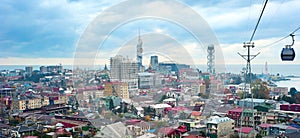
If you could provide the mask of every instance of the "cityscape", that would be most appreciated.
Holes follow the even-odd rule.
[[[74,45],[75,50],[70,52],[75,55],[65,53],[63,44],[54,46],[62,51],[54,50],[46,46],[49,42],[39,48],[44,52],[35,51],[26,55],[11,43],[6,32],[0,34],[0,46],[11,45],[12,52],[5,50],[0,58],[0,138],[138,138],[300,138],[300,80],[298,50],[299,22],[290,30],[286,31],[282,39],[282,34],[265,42],[259,34],[260,42],[256,43],[255,35],[259,29],[260,20],[264,20],[264,9],[280,3],[276,11],[286,8],[285,3],[296,5],[291,1],[268,2],[268,0],[250,3],[250,9],[258,5],[263,7],[256,9],[259,13],[252,24],[256,25],[249,42],[247,36],[239,45],[239,49],[225,46],[221,37],[219,43],[213,31],[202,18],[193,12],[187,12],[196,5],[207,5],[203,2],[196,3],[183,1],[194,6],[189,7],[179,2],[168,0],[163,2],[158,0],[140,2],[136,0],[130,0],[121,2],[104,10],[89,20],[85,30],[81,30]],[[111,26],[104,26],[108,24],[113,24],[127,11],[115,12],[122,8],[127,8],[131,15],[135,15],[134,11],[142,9],[130,9],[129,3],[133,8],[135,3],[142,7],[145,15],[135,17],[130,20],[142,17],[153,17],[149,15],[163,14],[157,18],[172,19],[184,28],[192,37],[198,41],[195,45],[179,46],[182,38],[170,37],[169,33],[156,29],[156,34],[148,32],[147,27],[140,25],[149,21],[137,22],[138,25],[129,23],[128,36],[123,33],[117,33],[117,29],[127,30],[121,27],[109,30]],[[178,7],[188,14],[187,18],[173,18],[173,9],[181,17]],[[193,26],[189,28],[190,19],[202,25],[202,29]],[[276,54],[264,48],[276,49],[274,45],[282,45]],[[82,1],[68,1],[67,4],[71,3],[76,5],[78,10]],[[217,7],[227,2],[221,1],[213,4]],[[257,52],[262,42],[265,47]],[[113,21],[109,20],[108,15],[113,15]],[[49,36],[50,42],[57,41]],[[157,11],[153,11],[152,6],[157,7]],[[114,50],[114,45],[121,44]],[[27,37],[20,34],[21,39]],[[172,32],[177,30],[171,27]],[[25,41],[21,44],[31,43]],[[99,29],[94,26],[104,27]],[[106,5],[97,1],[96,3]],[[165,12],[160,13],[163,8]],[[46,3],[50,5],[55,3]],[[150,13],[147,8],[151,9]]]

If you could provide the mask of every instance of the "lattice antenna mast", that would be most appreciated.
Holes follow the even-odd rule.
[[[253,93],[251,91],[252,73],[251,75],[251,60],[253,60],[256,56],[260,54],[260,53],[255,54],[257,55],[251,55],[250,52],[250,48],[254,48],[254,43],[252,42],[247,42],[249,43],[244,43],[244,48],[247,48],[248,53],[246,54],[248,55],[243,55],[239,53],[238,53],[241,57],[247,61],[246,67],[245,78],[245,85],[243,93],[243,99],[245,98],[246,90],[249,90],[249,94],[251,94],[251,98],[252,106],[251,111],[252,109],[252,125],[253,129],[255,128],[254,119],[254,110],[253,97]],[[243,116],[243,112],[242,112],[240,124],[240,129],[242,129],[242,122]],[[246,81],[247,83],[247,78],[249,78],[249,88],[247,88]],[[245,102],[244,100],[242,107],[244,110],[244,102]],[[240,130],[240,138],[241,136],[241,131],[243,130]]]
[[[214,45],[209,45],[207,49],[208,54],[207,59],[207,68],[208,66],[207,70],[209,73],[214,74],[215,74],[215,70],[214,63],[215,65],[214,61],[215,57],[215,52]]]

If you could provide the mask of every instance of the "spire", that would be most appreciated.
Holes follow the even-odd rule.
[[[139,41],[141,39],[140,36],[140,28],[138,29],[139,33]]]
[[[140,32],[140,27],[138,30],[139,35],[138,38],[138,45],[142,45],[142,42]]]
[[[106,63],[104,69],[106,72],[108,69]]]

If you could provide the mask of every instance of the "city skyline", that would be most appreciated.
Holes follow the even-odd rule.
[[[60,2],[56,1],[51,1],[19,3],[12,1],[6,1],[1,7],[1,11],[0,17],[5,18],[0,34],[0,44],[3,50],[0,59],[2,65],[34,65],[57,64],[61,63],[65,65],[69,65],[73,63],[73,57],[77,42],[80,36],[90,22],[104,10],[119,3],[121,1],[64,1]],[[202,16],[212,29],[218,39],[224,55],[225,64],[244,64],[245,62],[236,52],[245,53],[245,49],[242,46],[244,42],[248,41],[262,7],[262,2],[250,1],[252,2],[229,1],[207,2],[195,2],[187,0],[178,1],[190,7]],[[112,33],[104,44],[99,53],[100,57],[95,60],[100,64],[109,64],[109,57],[113,57],[121,49],[131,42],[134,42],[133,47],[137,45],[138,29],[141,28],[141,36],[143,40],[144,49],[157,45],[157,39],[144,40],[142,36],[152,34],[163,34],[171,37],[177,40],[180,47],[184,48],[192,58],[196,64],[205,64],[206,60],[205,52],[185,30],[172,23],[164,21],[151,19],[136,21],[123,25]],[[267,60],[269,64],[300,64],[298,55],[293,62],[282,62],[280,59],[280,52],[284,45],[291,43],[291,39],[288,38],[272,46],[263,47],[287,35],[293,31],[298,27],[298,18],[293,14],[300,10],[298,1],[270,1],[267,6],[260,25],[254,39],[256,47],[253,49],[252,53],[262,52],[252,63],[255,64],[264,64]],[[296,32],[294,48],[297,56],[299,44],[296,42],[299,37]],[[160,48],[169,47],[170,41],[160,41]],[[143,62],[149,62],[150,56],[144,56]],[[170,52],[170,58],[179,54]],[[20,22],[20,20],[26,20],[26,22]],[[53,12],[53,8],[58,9]],[[236,20],[227,20],[233,18]],[[26,15],[22,14],[25,11]],[[131,49],[134,51],[135,56],[135,49]],[[145,54],[148,51],[144,50]]]

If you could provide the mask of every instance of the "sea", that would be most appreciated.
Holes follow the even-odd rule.
[[[300,88],[300,64],[290,64],[286,65],[272,64],[268,64],[267,69],[268,73],[271,74],[283,76],[296,76],[288,79],[290,79],[291,80],[279,81],[275,83],[278,87],[287,87],[290,89],[291,87],[295,87],[299,92]],[[241,72],[245,66],[244,64],[229,64],[225,65],[226,69],[226,73],[237,73],[235,74],[241,73]],[[25,69],[26,66],[32,66],[34,70],[39,70],[40,65],[0,65],[0,70],[8,70],[21,69]],[[251,66],[251,68],[252,72],[256,74],[261,74],[266,72],[266,66],[262,64],[255,64]],[[94,70],[103,69],[104,65],[96,65],[94,66],[82,66],[83,69],[92,69]],[[197,67],[201,70],[205,71],[206,69],[206,65],[197,65]],[[65,69],[73,69],[73,65],[63,65],[64,70]]]

